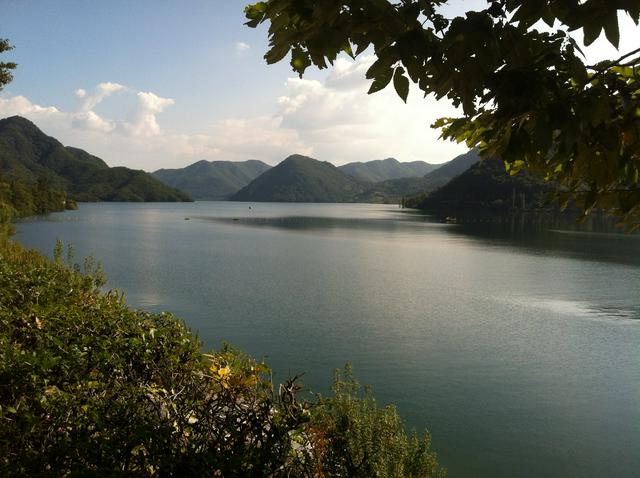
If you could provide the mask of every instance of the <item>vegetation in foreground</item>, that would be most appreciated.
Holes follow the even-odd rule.
[[[206,354],[188,328],[170,314],[153,314],[128,308],[119,292],[101,292],[104,279],[100,269],[87,259],[82,270],[58,244],[53,261],[8,239],[6,234],[0,237],[0,476],[267,476],[432,477],[444,475],[430,446],[430,436],[408,436],[394,407],[379,408],[370,392],[363,393],[348,369],[336,375],[333,396],[304,403],[297,398],[299,387],[294,378],[275,390],[268,367],[232,348]],[[9,205],[3,204],[2,211],[11,211]]]

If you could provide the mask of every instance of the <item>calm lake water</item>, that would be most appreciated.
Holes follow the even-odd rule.
[[[360,382],[373,385],[380,403],[395,403],[408,426],[431,431],[434,445],[451,477],[538,477],[542,476],[631,477],[640,474],[640,237],[580,231],[555,225],[529,226],[518,223],[441,224],[427,217],[382,205],[255,204],[199,201],[191,204],[82,204],[79,209],[20,224],[16,239],[50,254],[57,237],[75,246],[78,258],[92,253],[103,264],[111,286],[123,290],[130,305],[155,311],[168,310],[185,319],[209,348],[228,340],[256,357],[266,357],[280,378],[305,371],[304,383],[315,391],[327,390],[333,370],[350,361]]]

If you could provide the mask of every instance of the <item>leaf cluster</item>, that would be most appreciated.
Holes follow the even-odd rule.
[[[11,70],[15,69],[17,66],[17,64],[13,62],[0,62],[0,91],[7,84],[12,81],[13,78]],[[0,39],[0,54],[4,53],[13,49],[13,47],[7,39]]]
[[[410,80],[426,95],[448,99],[463,112],[463,117],[441,119],[433,125],[442,130],[442,137],[478,148],[484,157],[496,157],[504,161],[509,172],[527,168],[559,186],[557,198],[563,205],[573,197],[586,213],[597,206],[619,214],[629,225],[640,224],[640,48],[618,58],[592,65],[585,65],[578,44],[566,30],[582,30],[585,44],[591,44],[602,32],[615,47],[619,45],[618,13],[628,14],[637,24],[640,18],[640,6],[636,0],[592,0],[585,2],[574,0],[493,0],[483,9],[467,11],[464,16],[449,18],[442,13],[443,1],[433,0],[268,0],[245,7],[251,28],[268,21],[270,48],[265,57],[268,63],[280,61],[290,52],[292,68],[301,75],[310,64],[324,69],[343,53],[353,57],[372,49],[376,59],[365,75],[372,80],[370,94],[392,84],[401,98],[406,101]],[[541,21],[547,24],[544,30],[537,28]]]

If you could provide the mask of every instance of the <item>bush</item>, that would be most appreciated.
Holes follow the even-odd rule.
[[[370,388],[363,390],[353,377],[351,368],[348,364],[343,372],[336,370],[333,388],[334,396],[330,398],[321,398],[314,412],[312,423],[313,437],[316,460],[320,463],[324,476],[369,477],[389,478],[398,477],[444,477],[445,471],[439,467],[435,453],[430,450],[431,440],[427,433],[420,439],[415,432],[410,437],[406,434],[400,417],[394,406],[379,408]]]
[[[298,383],[292,378],[275,392],[268,367],[230,347],[210,354],[201,353],[201,345],[185,325],[170,314],[153,314],[129,309],[118,292],[100,292],[104,280],[100,268],[86,260],[84,270],[63,260],[63,248],[58,244],[53,262],[4,238],[0,242],[0,476],[314,476],[440,476],[428,439],[407,438],[394,408],[378,409],[370,393],[359,398],[357,386],[350,376],[337,376],[334,397],[307,404],[297,399]]]

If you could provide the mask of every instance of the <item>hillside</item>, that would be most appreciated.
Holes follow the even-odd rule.
[[[511,177],[506,171],[502,161],[495,159],[487,159],[476,164],[440,188],[430,194],[410,201],[410,207],[444,212],[458,210],[496,210],[523,209],[537,209],[545,206],[546,195],[554,189],[552,185],[524,170]]]
[[[461,173],[465,171],[478,161],[479,157],[476,151],[472,150],[449,161],[440,165],[432,165],[435,169],[421,177],[409,177],[387,180],[376,183],[366,189],[364,193],[360,194],[357,198],[357,202],[398,202],[404,197],[412,196],[432,191],[442,186]]]
[[[55,187],[65,191],[71,199],[81,201],[190,201],[189,197],[182,192],[169,187],[152,177],[147,172],[121,167],[111,168],[101,159],[77,148],[65,147],[57,140],[46,135],[30,121],[18,116],[0,120],[0,172],[6,180],[19,180],[27,184],[34,184],[43,180]]]
[[[341,171],[330,163],[320,161],[300,155],[292,155],[254,180],[229,199],[237,201],[288,202],[351,202],[357,194],[361,193],[364,188],[355,180]]]
[[[343,172],[351,176],[358,181],[374,183],[394,179],[413,177],[421,177],[434,170],[440,166],[420,161],[402,163],[393,158],[389,158],[382,160],[378,160],[366,162],[355,162],[346,164],[337,168]]]
[[[479,153],[475,150],[471,150],[468,152],[458,156],[431,172],[424,176],[424,191],[432,191],[446,184],[457,176],[466,171],[480,160]]]
[[[271,167],[262,161],[250,160],[242,162],[222,161],[215,161],[211,162],[202,160],[183,168],[175,169],[161,169],[152,173],[153,177],[170,186],[181,190],[191,195],[194,199],[207,200],[222,200],[227,199],[232,195],[237,192]]]

